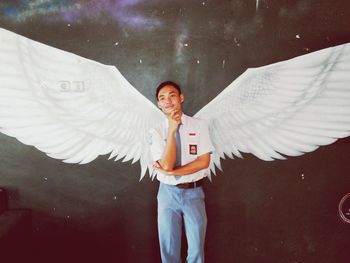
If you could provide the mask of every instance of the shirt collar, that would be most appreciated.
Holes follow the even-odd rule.
[[[185,115],[187,114],[182,113],[181,122],[181,124],[186,126],[188,122],[189,116]],[[169,122],[167,117],[166,116],[164,124],[166,128],[168,126],[168,122]]]
[[[186,126],[188,122],[189,116],[185,115],[187,114],[182,113],[181,123]]]

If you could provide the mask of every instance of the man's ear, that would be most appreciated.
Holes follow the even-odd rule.
[[[183,103],[184,99],[184,95],[182,94],[181,93],[180,98],[181,103]]]

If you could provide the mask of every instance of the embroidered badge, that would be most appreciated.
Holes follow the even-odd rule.
[[[192,155],[197,155],[197,145],[191,144],[189,146],[189,153]]]

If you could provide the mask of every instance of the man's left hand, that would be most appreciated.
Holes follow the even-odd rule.
[[[165,175],[174,175],[172,173],[174,172],[172,171],[167,171],[162,168],[158,162],[156,162],[153,164],[153,168]]]

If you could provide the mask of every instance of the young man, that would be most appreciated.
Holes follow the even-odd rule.
[[[154,161],[154,167],[157,171],[157,178],[160,182],[158,197],[158,230],[162,262],[181,262],[181,244],[182,222],[184,222],[186,235],[188,243],[188,251],[187,262],[204,262],[204,244],[207,221],[204,199],[204,193],[201,185],[204,177],[208,176],[208,167],[210,163],[210,154],[214,149],[210,140],[208,128],[205,122],[201,120],[187,116],[182,111],[182,103],[184,99],[179,86],[173,82],[167,81],[160,84],[157,89],[156,94],[157,102],[158,106],[166,116],[166,122],[161,124],[150,132],[151,137],[150,142],[151,153]]]

